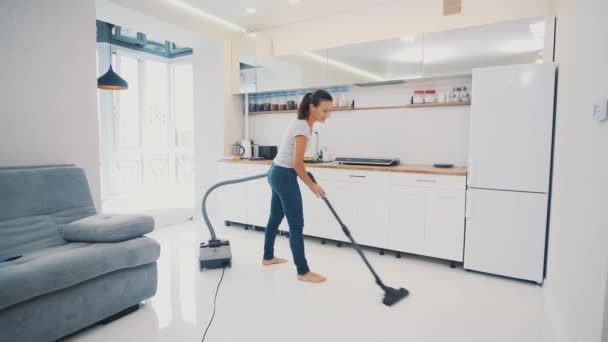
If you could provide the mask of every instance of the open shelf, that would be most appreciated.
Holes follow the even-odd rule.
[[[412,108],[435,107],[440,107],[463,106],[467,106],[471,104],[470,100],[465,102],[457,102],[435,103],[431,103],[413,104],[397,106],[389,106],[367,107],[358,107],[354,108],[348,107],[334,107],[331,111],[349,111],[372,110],[399,109],[404,108]],[[264,111],[250,112],[249,115],[264,114],[287,113],[296,113],[296,110],[280,110],[276,111]]]

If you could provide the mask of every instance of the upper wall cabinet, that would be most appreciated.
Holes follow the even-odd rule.
[[[232,40],[231,45],[232,55],[232,68],[233,72],[231,81],[233,93],[253,93],[257,91],[257,82],[256,67],[257,63],[256,52],[256,40],[255,36],[245,34],[239,39]]]
[[[327,70],[328,66],[327,55],[327,50],[321,50],[291,55],[272,57],[261,57],[257,59],[257,66],[256,70],[257,78],[257,91],[262,92],[289,89],[320,87],[327,85]]]
[[[553,56],[555,17],[535,17],[480,26],[433,33],[405,35],[398,38],[362,43],[284,56],[272,56],[272,45],[269,39],[263,40],[247,35],[241,40],[233,41],[233,70],[238,69],[240,74],[234,75],[233,84],[240,85],[232,88],[235,93],[258,92],[332,86],[350,84],[367,84],[382,83],[422,77],[467,74],[471,73],[473,68],[492,66],[552,61]]]
[[[370,84],[419,77],[423,75],[423,41],[421,36],[409,35],[398,38],[350,45],[332,48],[328,49],[328,85],[357,84]]]
[[[446,75],[471,73],[473,68],[514,64],[523,64],[548,61],[552,61],[553,51],[553,40],[554,18],[550,17],[535,17],[475,27],[423,34],[423,54],[424,76]]]

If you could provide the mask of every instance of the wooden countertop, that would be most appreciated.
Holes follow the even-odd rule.
[[[467,175],[467,167],[437,168],[430,165],[417,165],[403,164],[392,166],[351,165],[346,165],[333,162],[328,162],[326,163],[305,163],[306,168],[325,168],[342,169],[355,170],[378,171],[398,172],[417,173],[442,175],[463,176]],[[218,161],[223,162],[245,164],[250,164],[271,165],[272,160],[253,160],[243,159],[239,160],[227,159],[221,159]]]

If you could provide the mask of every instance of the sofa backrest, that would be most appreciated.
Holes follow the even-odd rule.
[[[71,165],[55,165],[49,166],[11,167],[0,168],[0,257],[14,256],[67,243],[61,237],[61,229],[63,224],[96,214],[95,209],[85,173],[82,169]]]

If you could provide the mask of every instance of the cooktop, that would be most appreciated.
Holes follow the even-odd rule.
[[[339,157],[334,160],[341,164],[348,164],[371,165],[375,165],[388,166],[397,165],[401,162],[399,158],[388,159],[378,158],[357,158]]]

